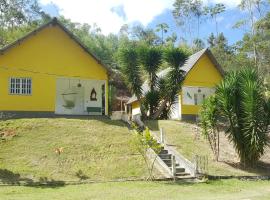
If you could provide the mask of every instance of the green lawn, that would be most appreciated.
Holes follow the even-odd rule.
[[[34,187],[12,186],[6,186],[0,187],[0,199],[11,200],[45,200],[49,199],[66,200],[87,200],[89,199],[93,200],[97,199],[108,200],[173,200],[270,200],[270,181],[250,181],[228,180],[223,180],[221,181],[212,181],[205,183],[197,183],[193,184],[168,182],[132,182],[110,183],[102,183],[79,185],[66,186],[53,188],[54,187]]]
[[[220,162],[215,162],[213,159],[213,155],[209,145],[207,141],[203,136],[199,136],[200,132],[195,129],[194,124],[190,123],[171,120],[161,120],[157,121],[147,121],[146,124],[149,128],[157,132],[162,126],[165,133],[165,138],[169,144],[175,148],[191,161],[193,160],[194,155],[208,156],[208,173],[211,175],[270,175],[270,154],[269,150],[266,151],[266,155],[264,157],[264,162],[265,168],[249,169],[241,169],[239,166],[238,160],[233,148],[229,143],[226,137],[221,133],[220,158]]]
[[[6,140],[2,140],[0,144],[0,180],[8,183],[20,181],[32,182],[33,181],[75,181],[88,179],[93,180],[110,180],[126,178],[130,179],[137,178],[143,178],[148,174],[142,158],[132,150],[129,144],[131,139],[130,132],[124,123],[120,121],[112,121],[108,119],[100,118],[89,119],[85,118],[79,119],[53,118],[49,119],[45,118],[43,119],[21,119],[2,121],[0,123],[0,133],[7,135]],[[55,152],[55,148],[63,148],[63,152],[59,155]]]

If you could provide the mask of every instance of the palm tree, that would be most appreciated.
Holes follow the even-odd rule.
[[[158,32],[162,31],[161,32],[162,46],[164,43],[164,33],[167,33],[169,28],[168,24],[164,23],[160,23],[162,24],[158,24],[157,27],[156,31]]]
[[[238,71],[229,73],[217,88],[216,92],[217,102],[220,114],[228,123],[228,129],[226,133],[229,139],[233,143],[242,164],[246,165],[254,165],[263,154],[268,143],[267,133],[269,124],[269,100],[266,101],[264,88],[263,86],[263,82],[256,70],[249,68]]]
[[[219,157],[219,135],[218,120],[219,112],[218,114],[217,100],[215,95],[213,95],[204,100],[200,112],[200,122],[202,129],[202,133],[206,138],[208,141],[212,151],[215,157],[215,160],[218,161]]]
[[[128,87],[131,91],[133,93],[134,93],[137,98],[137,99],[141,99],[142,95],[142,81],[140,75],[140,70],[139,63],[138,54],[134,47],[130,46],[126,47],[125,47],[119,50],[119,61],[122,73],[123,73],[125,81]]]
[[[163,58],[164,60],[170,68],[170,70],[165,78],[160,79],[159,84],[159,89],[161,96],[161,102],[159,107],[155,113],[154,112],[153,118],[156,119],[162,116],[164,118],[168,117],[169,112],[171,107],[175,102],[175,100],[181,88],[184,77],[185,72],[181,68],[187,58],[189,53],[181,49],[177,48],[170,47],[165,50]]]
[[[226,8],[224,4],[220,3],[216,3],[218,4],[215,4],[215,6],[205,7],[205,14],[209,13],[211,17],[214,20],[215,24],[216,32],[216,36],[217,38],[219,34],[218,29],[218,21],[217,19],[218,15],[224,12]]]
[[[157,80],[157,72],[159,69],[162,63],[162,54],[161,50],[157,47],[142,46],[139,50],[139,58],[140,64],[145,71],[148,75],[148,84],[150,89],[149,93],[145,96],[147,101],[149,104],[149,117],[151,118],[153,114],[155,108],[158,103],[158,96],[156,91],[157,87],[156,88]]]

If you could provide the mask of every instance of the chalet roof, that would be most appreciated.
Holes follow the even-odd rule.
[[[204,54],[207,54],[208,56],[222,76],[224,75],[224,71],[223,70],[216,60],[212,53],[211,52],[208,48],[205,48],[198,52],[188,57],[188,58],[185,62],[181,68],[184,72],[185,70],[185,76],[184,74],[185,78],[191,70],[196,64],[199,60]],[[170,70],[170,68],[167,68],[158,73],[157,76],[160,78],[166,76]],[[142,87],[143,95],[144,96],[149,90],[149,89],[147,81],[145,81]],[[134,94],[129,100],[126,104],[130,104],[138,100],[136,96]]]
[[[0,54],[3,54],[8,50],[14,47],[15,46],[20,44],[20,43],[33,35],[34,35],[45,28],[51,26],[59,26],[65,33],[69,35],[69,37],[75,41],[82,49],[92,57],[100,64],[109,72],[111,72],[110,68],[103,63],[102,62],[95,54],[90,51],[89,50],[79,39],[77,36],[76,36],[61,23],[57,18],[54,18],[47,23],[42,25],[34,30],[30,32],[24,36],[9,44],[1,49],[0,50]]]

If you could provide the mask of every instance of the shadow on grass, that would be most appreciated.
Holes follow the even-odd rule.
[[[270,176],[270,163],[262,162],[264,161],[259,161],[255,167],[245,167],[238,162],[238,163],[226,161],[224,161],[224,163],[236,169],[239,169],[250,173],[254,173],[262,176]]]
[[[180,180],[173,181],[169,181],[164,183],[164,184],[168,185],[172,185],[187,186],[191,186],[195,184],[198,184],[198,182],[188,180],[182,179],[178,179]]]
[[[63,181],[58,181],[53,179],[49,179],[46,177],[41,177],[40,176],[39,181],[35,181],[29,178],[20,177],[22,176],[18,173],[15,173],[9,170],[5,169],[0,169],[0,181],[5,185],[21,185],[25,186],[42,188],[46,188],[50,187],[51,188],[55,188],[65,186],[65,182]]]

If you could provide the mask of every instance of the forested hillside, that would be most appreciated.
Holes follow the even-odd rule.
[[[209,6],[205,6],[201,0],[175,0],[172,11],[176,23],[178,27],[178,31],[186,31],[186,38],[177,38],[177,33],[169,33],[170,28],[166,23],[160,22],[155,29],[148,28],[141,25],[133,25],[123,24],[118,34],[114,34],[104,35],[97,24],[81,24],[61,16],[60,21],[78,37],[88,48],[117,74],[112,76],[112,81],[113,85],[117,85],[125,91],[124,85],[119,86],[119,81],[121,76],[121,72],[118,59],[119,50],[129,44],[153,46],[169,46],[180,47],[191,52],[195,52],[203,48],[208,47],[212,50],[218,61],[225,70],[236,70],[242,67],[252,66],[257,68],[265,78],[265,83],[269,85],[270,69],[270,13],[269,9],[270,5],[268,0],[243,0],[238,7],[239,11],[243,11],[246,13],[245,18],[239,21],[233,21],[234,25],[233,28],[246,30],[243,39],[229,46],[228,40],[221,31],[219,33],[219,22],[217,19],[221,14],[228,11],[224,4],[217,4]],[[0,48],[19,38],[40,25],[45,23],[51,20],[51,16],[43,11],[37,0],[2,0],[0,3]],[[215,33],[209,33],[208,39],[202,38],[200,34],[200,29],[209,20],[215,24],[216,28]],[[127,95],[129,94],[121,91],[121,95]],[[196,32],[196,38],[190,31]],[[116,78],[118,83],[114,83]]]

